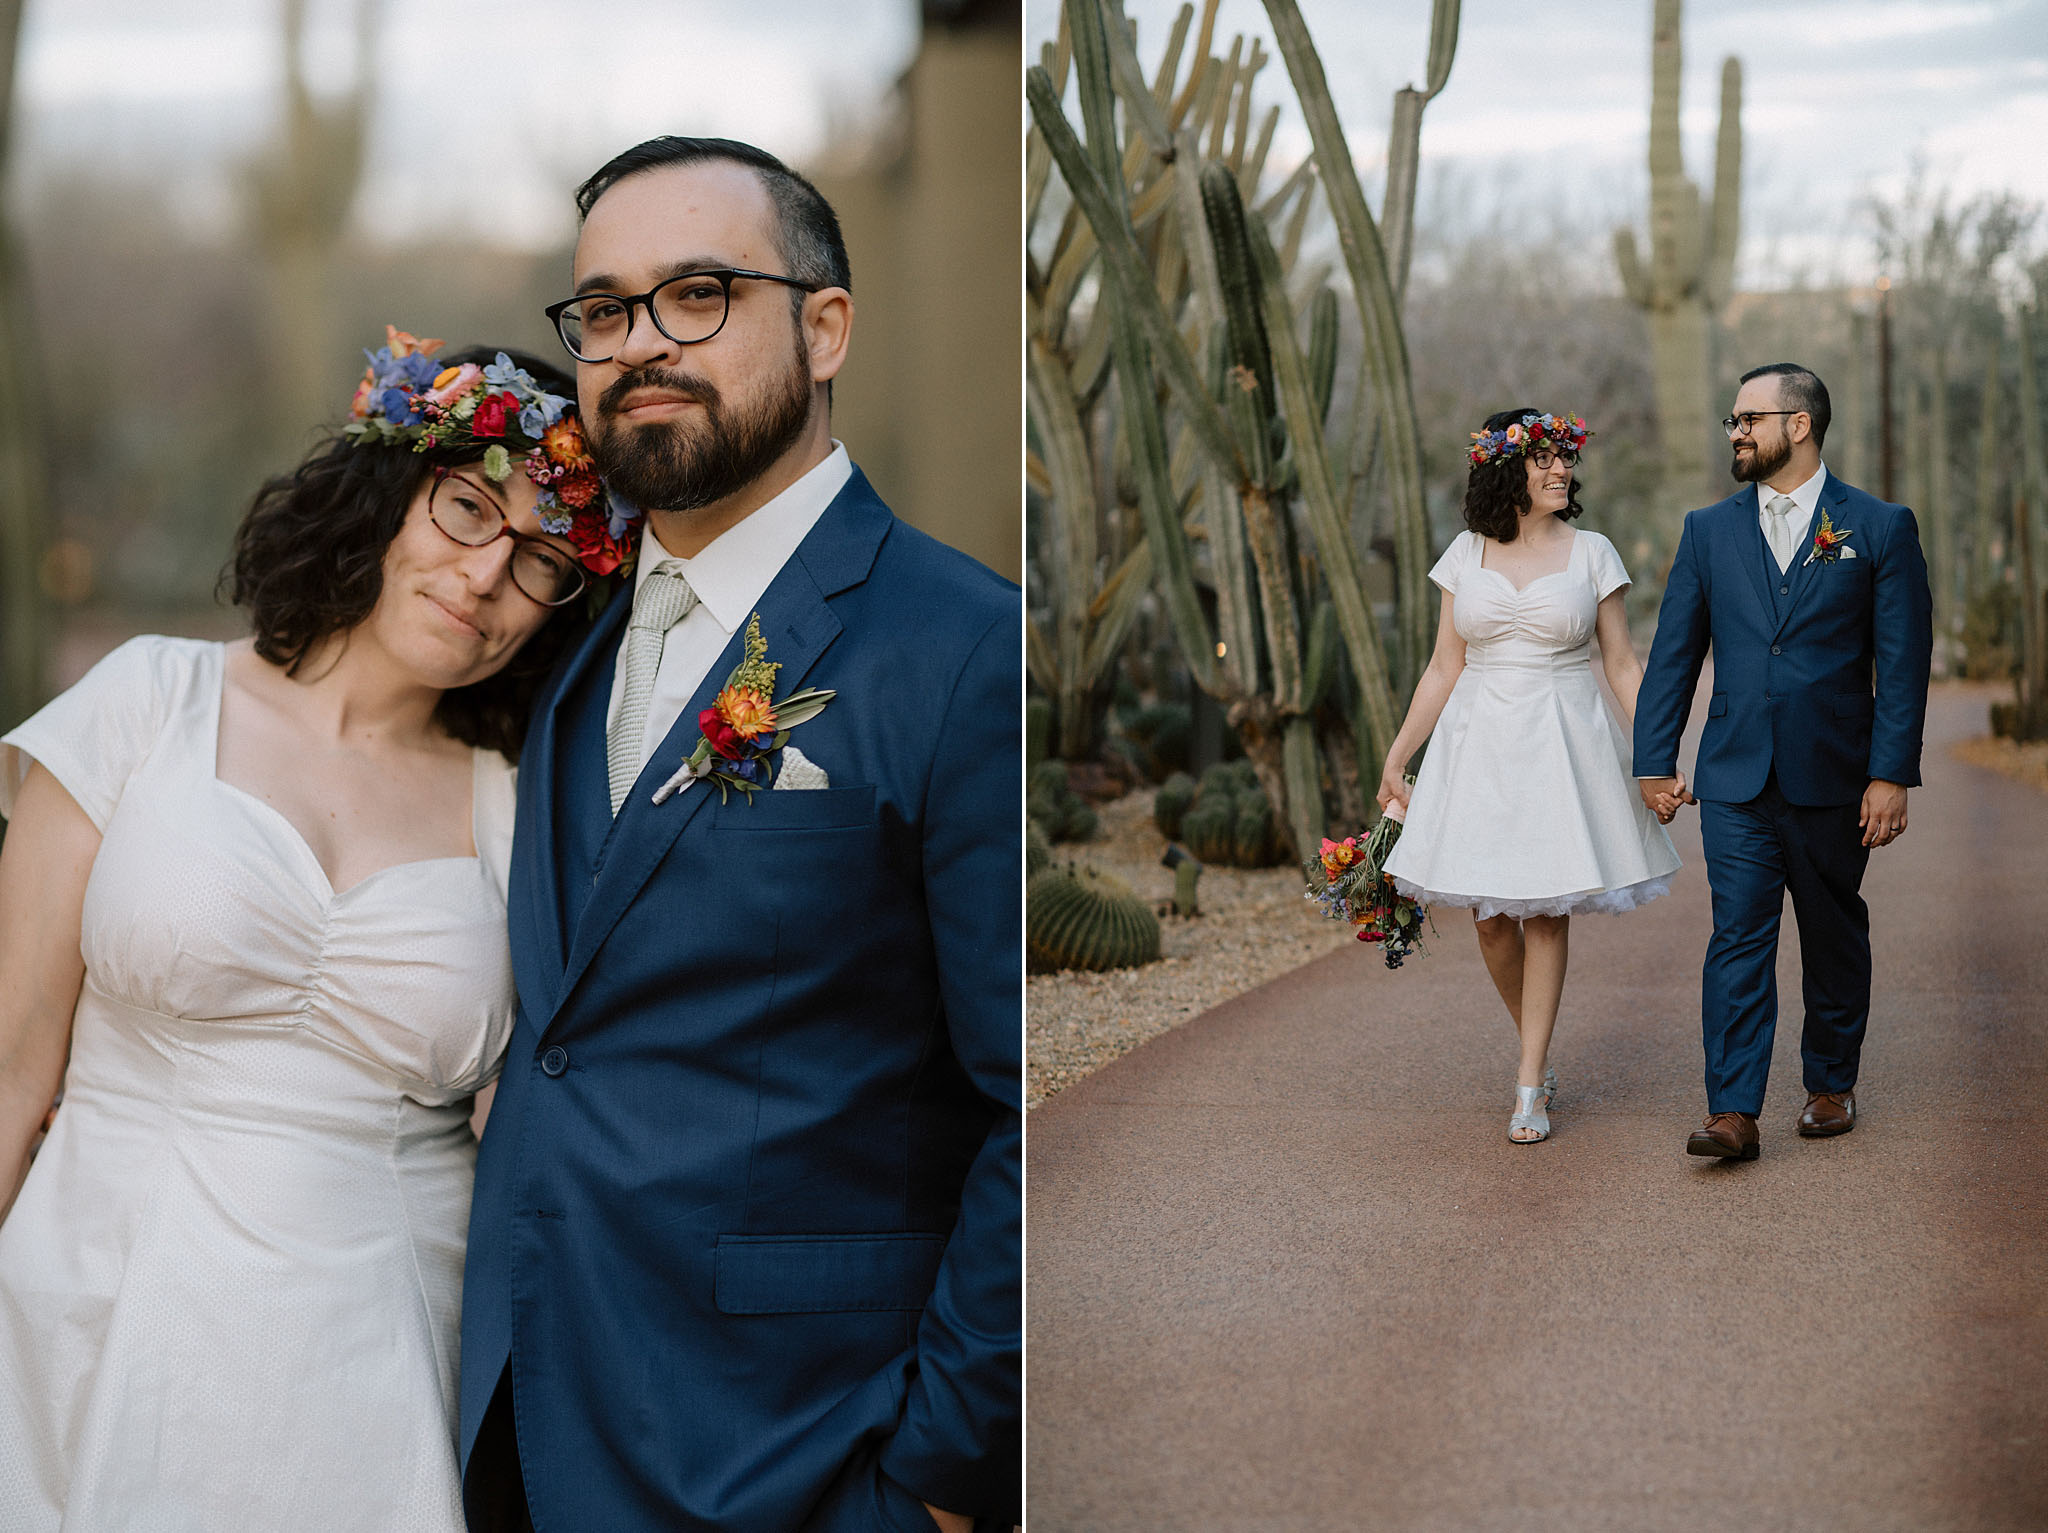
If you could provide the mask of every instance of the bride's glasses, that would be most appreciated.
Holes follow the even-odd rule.
[[[512,530],[498,502],[464,475],[437,466],[428,504],[428,518],[443,535],[466,547],[481,547],[508,536],[514,545],[510,566],[511,579],[520,592],[543,606],[554,607],[568,603],[581,593],[586,582],[581,568],[570,555],[546,540]]]
[[[1561,465],[1568,468],[1575,467],[1579,461],[1579,454],[1568,449],[1558,450],[1547,448],[1539,448],[1529,454],[1529,460],[1541,471],[1546,471],[1555,466]]]

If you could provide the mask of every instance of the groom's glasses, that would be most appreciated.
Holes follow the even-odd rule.
[[[499,504],[465,476],[437,466],[428,502],[428,517],[435,527],[452,541],[468,547],[482,547],[506,536],[514,542],[509,572],[513,583],[523,594],[545,607],[558,607],[580,595],[586,582],[580,565],[559,547],[542,539],[512,531]]]
[[[1806,412],[1783,410],[1770,411],[1753,411],[1724,417],[1721,422],[1724,432],[1730,437],[1750,434],[1759,419],[1769,416],[1791,415]]]
[[[708,341],[721,330],[729,314],[732,283],[738,279],[779,283],[806,292],[820,291],[818,286],[785,276],[745,270],[715,269],[680,274],[641,294],[629,296],[601,292],[584,294],[545,309],[567,350],[579,361],[590,363],[609,361],[625,343],[631,331],[635,306],[645,306],[660,333],[679,346]]]

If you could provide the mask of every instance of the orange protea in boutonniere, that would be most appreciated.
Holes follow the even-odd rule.
[[[752,792],[770,786],[774,775],[768,757],[787,743],[790,730],[816,716],[837,695],[832,690],[809,688],[775,699],[774,684],[781,663],[768,661],[757,612],[751,616],[744,636],[744,656],[712,703],[697,715],[703,735],[677,772],[654,791],[653,800],[658,803],[708,777],[718,787],[722,803],[733,790],[750,799]]]
[[[1843,555],[1843,546],[1853,534],[1852,529],[1834,527],[1824,508],[1821,513],[1820,524],[1814,535],[1807,563],[1818,561],[1825,563],[1839,560]]]

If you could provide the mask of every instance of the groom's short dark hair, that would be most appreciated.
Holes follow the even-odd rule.
[[[1825,384],[1809,369],[1799,364],[1780,362],[1754,368],[1740,376],[1739,385],[1760,377],[1774,375],[1780,377],[1781,396],[1788,408],[1809,414],[1816,448],[1822,446],[1831,420],[1831,400]]]
[[[666,135],[645,141],[619,154],[592,174],[575,192],[579,216],[586,218],[602,195],[621,180],[637,173],[672,166],[724,160],[755,171],[776,210],[778,246],[789,276],[815,287],[836,287],[851,291],[850,264],[836,212],[815,186],[764,149],[731,139]],[[800,310],[805,294],[791,289],[792,305]]]

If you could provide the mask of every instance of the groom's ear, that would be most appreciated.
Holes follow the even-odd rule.
[[[841,369],[847,357],[853,318],[853,303],[850,293],[842,288],[830,287],[808,295],[803,306],[802,326],[804,344],[814,383],[829,383]]]
[[[1813,433],[1811,415],[1802,411],[1793,414],[1787,418],[1788,437],[1795,444],[1811,439]]]

